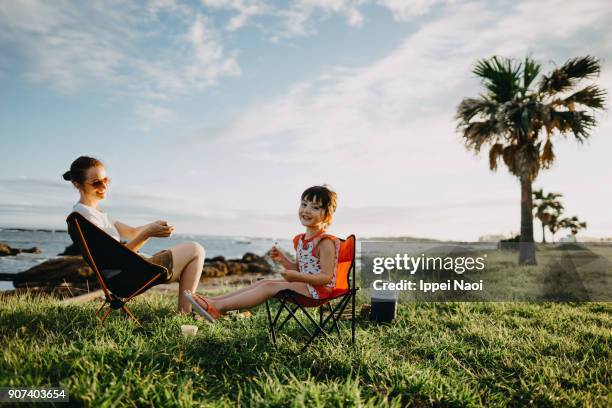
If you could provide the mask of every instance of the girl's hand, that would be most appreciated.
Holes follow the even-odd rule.
[[[285,269],[279,273],[281,274],[281,275],[286,281],[291,282],[299,281],[299,277],[300,273],[296,271],[292,270]]]
[[[271,258],[275,261],[280,263],[284,265],[288,263],[289,262],[285,255],[275,246],[273,246],[268,253]]]

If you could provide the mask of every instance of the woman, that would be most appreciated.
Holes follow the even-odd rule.
[[[122,239],[126,241],[125,246],[135,251],[142,247],[150,237],[169,237],[175,229],[165,221],[158,221],[139,227],[132,227],[124,223],[109,218],[108,214],[100,210],[98,206],[99,202],[105,198],[107,188],[110,180],[107,176],[105,166],[98,160],[91,157],[81,156],[72,163],[69,170],[62,176],[65,180],[70,181],[79,190],[80,198],[73,208],[110,235],[118,241]],[[195,242],[189,242],[177,245],[171,248],[157,253],[148,260],[154,263],[166,267],[171,274],[171,278],[166,282],[179,282],[179,294],[187,290],[195,292],[201,276],[205,255],[204,247]],[[179,295],[178,308],[179,313],[191,313],[192,307],[190,302]]]

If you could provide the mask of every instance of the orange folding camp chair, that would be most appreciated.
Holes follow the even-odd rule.
[[[349,302],[352,302],[351,321],[351,343],[355,343],[355,306],[357,289],[355,285],[355,253],[356,239],[353,234],[344,240],[340,239],[340,247],[338,257],[338,263],[336,275],[336,284],[329,297],[322,299],[309,298],[291,290],[282,290],[274,296],[279,302],[278,310],[273,319],[268,300],[266,303],[266,308],[269,325],[269,331],[273,344],[276,345],[276,336],[289,320],[293,319],[309,337],[301,351],[302,353],[319,335],[329,339],[328,329],[335,329],[340,337],[341,335],[338,323]],[[319,313],[318,321],[308,312],[309,308],[318,308]],[[303,312],[307,320],[306,324],[300,320],[296,314],[299,309]],[[279,322],[280,317],[283,311],[288,312],[280,324]],[[329,314],[324,318],[326,310]],[[332,302],[337,303],[332,307]],[[310,324],[311,329],[307,328]]]
[[[104,307],[109,304],[101,320],[102,324],[113,309],[120,309],[140,325],[140,323],[126,305],[130,300],[154,286],[166,281],[168,274],[167,268],[152,263],[116,240],[77,212],[73,212],[67,217],[68,231],[73,241],[79,248],[83,257],[95,273],[99,284],[105,295],[105,302],[96,313],[97,317]]]

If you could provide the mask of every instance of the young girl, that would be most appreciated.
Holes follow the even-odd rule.
[[[213,297],[205,297],[187,290],[183,294],[194,306],[194,310],[212,322],[216,321],[222,313],[232,310],[254,307],[261,304],[283,290],[288,289],[310,298],[321,299],[329,296],[335,285],[339,245],[339,240],[334,237],[325,234],[325,230],[331,223],[333,214],[336,209],[336,193],[324,186],[314,186],[305,190],[302,194],[298,214],[299,219],[306,232],[293,238],[296,246],[296,262],[292,262],[280,251],[274,246],[270,251],[270,256],[282,265],[284,269],[281,273],[282,279],[272,280],[268,279],[262,280],[250,286],[223,296]]]

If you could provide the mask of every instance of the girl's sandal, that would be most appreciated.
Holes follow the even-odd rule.
[[[188,290],[185,290],[184,293],[185,298],[192,304],[194,310],[199,314],[206,318],[210,323],[215,323],[220,316],[220,312],[210,304],[204,297],[194,293],[192,293]]]

